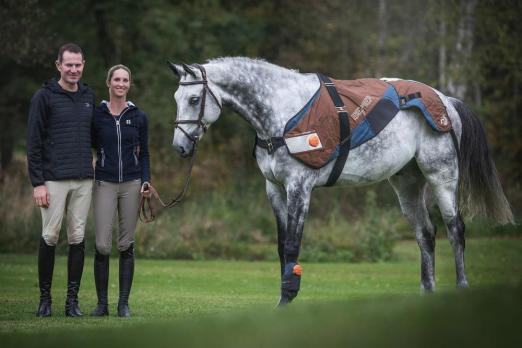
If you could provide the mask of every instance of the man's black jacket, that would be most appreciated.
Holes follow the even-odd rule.
[[[30,103],[27,134],[27,153],[29,174],[31,182],[34,187],[41,185],[46,181],[93,178],[94,174],[92,164],[91,139],[91,125],[94,107],[94,94],[90,88],[81,82],[78,83],[78,91],[74,93],[66,91],[58,84],[57,80],[53,79],[44,84],[34,95]]]

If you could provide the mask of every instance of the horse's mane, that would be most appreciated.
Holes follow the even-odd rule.
[[[234,57],[220,57],[207,60],[207,63],[212,64],[229,64],[233,66],[240,67],[256,67],[272,69],[295,73],[299,73],[299,71],[297,70],[285,68],[269,62],[262,58],[252,58],[240,56]]]

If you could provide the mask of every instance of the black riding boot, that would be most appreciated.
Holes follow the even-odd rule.
[[[109,314],[108,309],[108,291],[109,269],[109,255],[104,255],[100,253],[96,249],[95,253],[94,266],[94,273],[98,303],[96,308],[91,314],[91,316],[106,316]]]
[[[134,267],[134,244],[132,243],[128,249],[124,251],[120,252],[119,267],[119,291],[118,312],[118,316],[123,317],[130,317],[130,312],[128,304],[129,297],[133,279]]]
[[[65,304],[65,316],[78,317],[83,315],[78,305],[78,296],[84,265],[84,241],[75,245],[69,244],[68,265],[68,273],[67,296]]]
[[[54,265],[55,257],[55,246],[50,246],[46,244],[45,240],[41,237],[40,242],[38,256],[38,269],[39,277],[40,299],[38,310],[36,314],[39,317],[47,317],[51,316],[51,306],[52,302],[51,295],[51,289]]]

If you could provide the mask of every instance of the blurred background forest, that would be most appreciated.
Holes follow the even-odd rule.
[[[166,199],[180,191],[187,163],[179,158],[170,146],[176,109],[172,96],[177,87],[177,81],[164,63],[168,60],[191,63],[222,56],[260,57],[276,64],[306,72],[320,72],[339,79],[386,76],[418,80],[463,100],[478,112],[484,124],[506,194],[518,219],[522,200],[522,124],[519,114],[521,106],[522,58],[522,2],[499,0],[396,1],[374,0],[262,0],[130,1],[0,0],[0,143],[1,155],[0,178],[0,252],[35,252],[40,234],[41,218],[32,201],[32,190],[26,173],[25,150],[25,130],[29,100],[38,87],[46,80],[57,75],[54,66],[57,50],[64,42],[75,42],[83,48],[86,60],[83,80],[95,90],[98,102],[106,98],[105,71],[114,64],[123,63],[133,70],[134,85],[129,98],[144,110],[149,116],[153,183]],[[155,222],[138,226],[137,249],[142,256],[193,259],[276,259],[276,234],[274,218],[264,192],[264,181],[251,154],[255,134],[249,126],[227,109],[202,141],[188,197],[182,207],[162,212]],[[396,197],[387,183],[366,188],[320,189],[315,191],[309,217],[305,226],[302,259],[320,261],[393,260],[392,247],[396,239],[413,237],[405,219],[401,216]],[[516,227],[497,227],[475,220],[467,224],[467,236],[521,236]],[[88,248],[94,248],[92,220],[86,231]],[[65,250],[66,234],[61,231],[61,251]],[[439,236],[445,237],[444,228],[439,219]]]

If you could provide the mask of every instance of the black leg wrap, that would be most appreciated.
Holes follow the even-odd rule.
[[[78,305],[78,297],[84,264],[84,258],[85,248],[83,240],[81,243],[74,245],[69,245],[68,266],[67,298],[65,304],[65,316],[78,317],[83,315]]]
[[[95,253],[94,266],[94,273],[98,303],[96,308],[91,314],[91,316],[105,316],[109,314],[108,307],[108,291],[109,269],[109,255],[104,255],[100,253],[96,249]]]
[[[128,249],[124,251],[120,252],[119,267],[119,285],[120,289],[119,293],[118,310],[118,316],[123,317],[130,317],[130,312],[128,304],[133,278],[134,270],[134,244],[132,243]]]
[[[51,306],[52,302],[51,293],[52,280],[55,260],[55,246],[48,246],[42,237],[40,240],[38,256],[38,271],[39,277],[40,299],[38,310],[36,314],[39,317],[47,317],[51,316]]]
[[[301,274],[301,266],[294,262],[288,262],[285,267],[285,271],[282,278],[281,289],[281,297],[278,306],[282,306],[289,303],[296,297],[298,293],[300,288]]]

